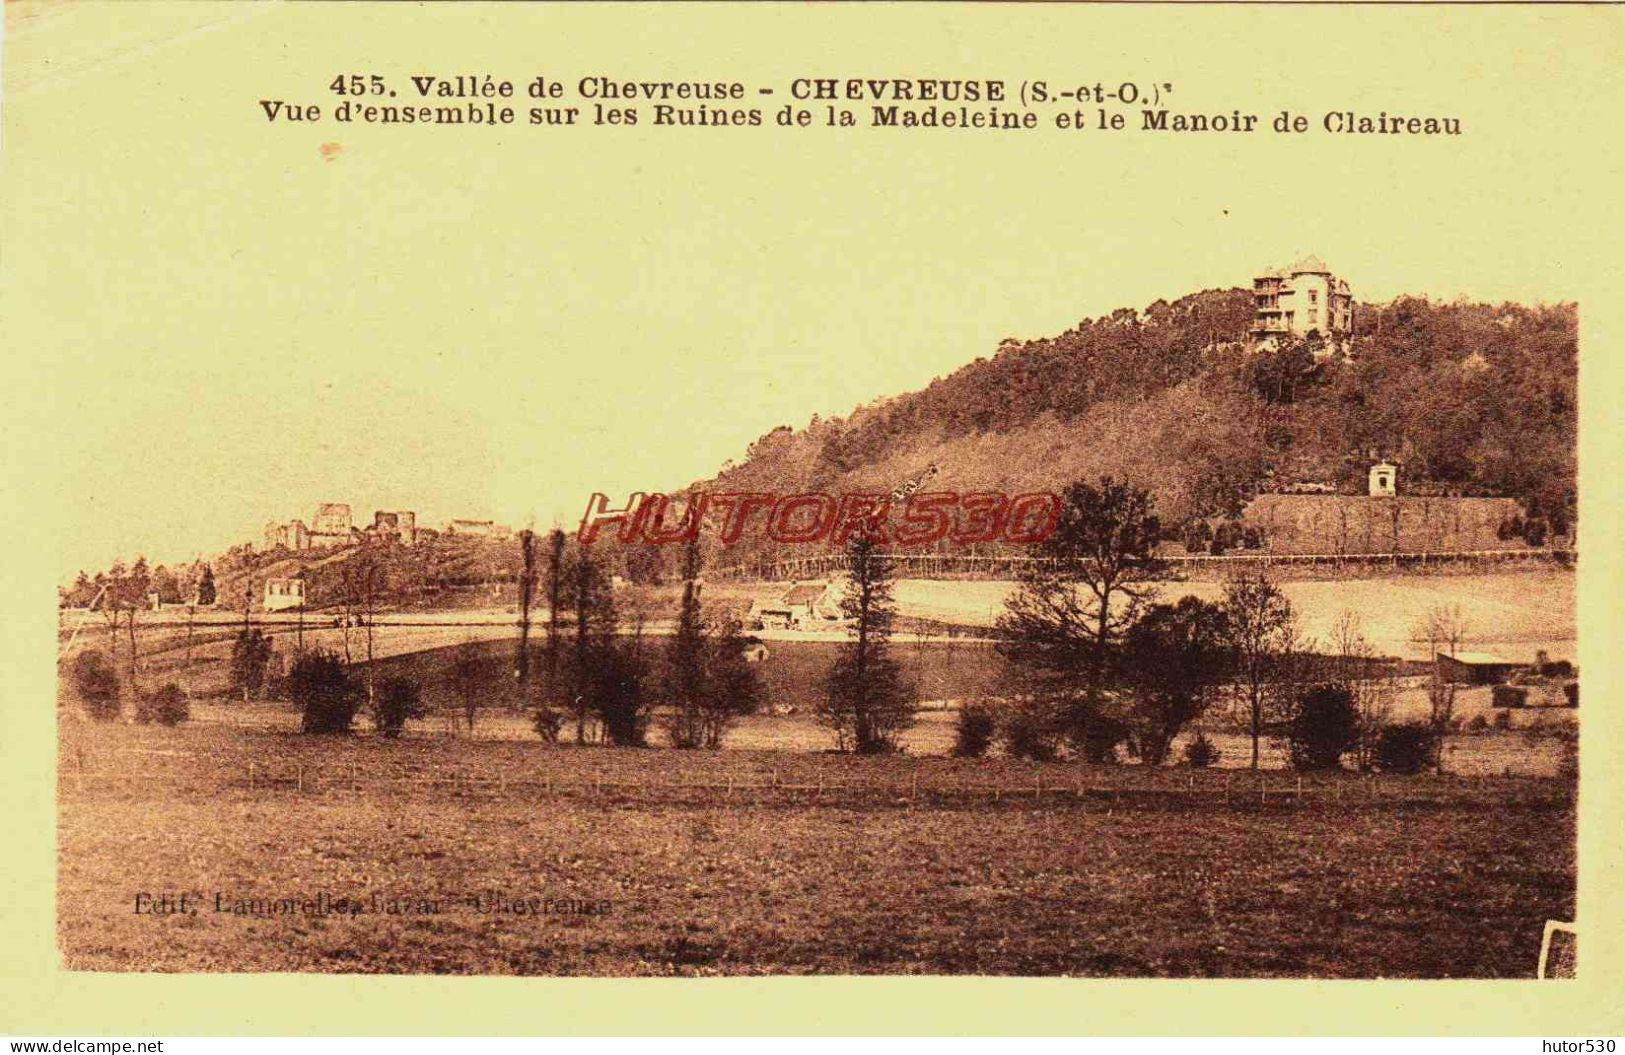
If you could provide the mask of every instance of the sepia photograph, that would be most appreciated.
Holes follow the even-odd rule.
[[[1592,751],[1612,645],[1593,653],[1585,597],[1614,580],[1616,517],[1581,495],[1581,471],[1618,466],[1582,443],[1581,404],[1609,397],[1581,367],[1610,343],[1593,335],[1597,197],[1554,176],[1579,155],[1568,123],[1512,127],[1560,88],[1501,106],[1498,82],[1536,83],[1555,59],[1523,47],[1534,28],[1559,33],[1578,69],[1605,66],[1616,11],[1430,8],[1423,18],[1460,36],[1391,33],[1411,12],[1346,6],[962,5],[722,5],[55,3],[6,4],[7,346],[21,356],[13,459],[40,463],[12,512],[46,549],[18,560],[50,585],[13,598],[54,629],[54,672],[19,698],[49,719],[47,969],[73,988],[144,974],[161,994],[190,976],[577,979],[903,978],[1316,982],[1525,981],[1530,1005],[1606,977],[1581,844],[1609,757]],[[912,33],[902,53],[859,29],[863,19]]]
[[[770,429],[712,476],[667,494],[592,495],[576,524],[536,527],[322,501],[196,559],[160,564],[141,553],[74,574],[61,599],[61,950],[70,966],[95,970],[281,970],[553,974],[890,973],[1153,976],[1520,977],[1534,974],[1547,921],[1572,921],[1580,673],[1575,654],[1575,305],[1369,300],[1316,256],[1000,346],[916,391],[887,395],[840,416]]]

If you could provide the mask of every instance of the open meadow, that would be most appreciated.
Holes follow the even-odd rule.
[[[1375,574],[1335,578],[1282,578],[1279,585],[1297,613],[1302,633],[1323,643],[1331,641],[1333,625],[1345,611],[1359,617],[1362,631],[1379,654],[1427,660],[1426,647],[1413,641],[1413,628],[1431,609],[1441,606],[1460,607],[1468,631],[1461,647],[1499,653],[1519,662],[1529,662],[1538,648],[1557,658],[1576,659],[1575,571],[1550,565],[1502,568],[1494,571]],[[895,588],[899,611],[920,618],[972,627],[992,627],[1015,585],[1001,581],[899,580]],[[1210,578],[1157,584],[1157,600],[1172,601],[1189,594],[1211,602],[1223,596],[1224,582]]]
[[[65,720],[60,786],[59,943],[66,967],[82,970],[575,974],[943,973],[1147,976],[1530,977],[1544,920],[1574,916],[1573,785],[1525,778],[1296,776],[919,757],[857,758],[804,751],[691,752],[549,747],[533,740],[316,738],[206,721],[171,729]]]
[[[537,737],[513,679],[514,628],[498,612],[400,620],[374,628],[372,675],[420,684],[428,713],[396,741],[373,736],[299,736],[299,710],[286,699],[236,700],[226,680],[233,624],[149,626],[140,637],[140,679],[148,688],[176,678],[191,691],[190,720],[175,728],[86,721],[70,692],[60,702],[58,935],[67,968],[115,971],[295,971],[555,975],[766,974],[974,974],[1214,977],[1531,977],[1545,921],[1574,918],[1576,710],[1557,706],[1492,709],[1490,687],[1462,687],[1442,750],[1444,775],[1295,774],[1280,743],[1265,742],[1261,773],[1250,772],[1241,716],[1226,699],[1181,734],[1172,757],[1199,729],[1220,751],[1213,768],[1101,765],[951,757],[959,707],[1003,692],[1003,659],[981,632],[1012,584],[909,580],[896,584],[900,609],[927,624],[968,628],[964,636],[899,632],[891,648],[923,708],[893,757],[842,756],[813,717],[840,635],[767,633],[758,663],[766,707],[733,726],[724,751],[671,751],[657,719],[648,750],[548,745]],[[1460,604],[1470,625],[1468,647],[1573,655],[1573,572],[1551,569],[1282,583],[1309,634],[1321,635],[1342,610],[1357,611],[1379,652],[1413,658],[1409,625],[1438,603]],[[315,619],[305,627],[269,620],[279,672],[298,641],[349,653],[364,672],[362,632]],[[1427,683],[1412,664],[1393,664],[1384,690],[1393,722],[1427,715]],[[457,723],[471,684],[479,704],[474,732]],[[94,624],[74,644],[119,653]],[[1221,586],[1198,580],[1165,588],[1213,598]],[[1530,702],[1562,702],[1556,688],[1534,687]]]
[[[1501,653],[1525,663],[1541,648],[1555,658],[1576,659],[1575,570],[1551,565],[1521,565],[1488,570],[1443,569],[1379,574],[1375,568],[1337,578],[1292,577],[1294,569],[1284,566],[1272,572],[1297,613],[1302,633],[1325,644],[1331,640],[1333,624],[1346,612],[1358,615],[1363,633],[1380,655],[1425,659],[1425,648],[1412,640],[1414,625],[1436,606],[1459,606],[1467,625],[1463,648]],[[953,628],[966,638],[987,638],[1015,584],[1006,580],[904,578],[894,584],[898,616],[940,629]],[[180,670],[188,651],[209,692],[224,684],[224,665],[232,637],[241,626],[241,614],[215,608],[199,611],[189,644],[183,609],[141,616],[140,645],[146,666],[155,673]],[[381,659],[468,643],[512,639],[518,612],[513,607],[471,610],[381,612],[372,642],[375,658]],[[361,655],[367,646],[361,629],[339,630],[337,614],[330,611],[255,617],[255,622],[287,652],[296,642]],[[706,600],[741,613],[753,602],[778,599],[791,583],[717,583],[707,586]],[[77,625],[73,648],[107,648],[105,623],[93,613],[73,611],[61,614],[64,642]],[[648,590],[642,599],[648,610],[650,633],[668,630],[681,591],[669,585]],[[1171,601],[1188,594],[1215,601],[1223,592],[1223,581],[1212,577],[1156,584],[1156,600]],[[911,644],[914,635],[906,631],[897,635],[898,645]],[[546,621],[545,609],[532,616],[538,628]],[[766,634],[795,641],[795,633]]]
[[[1491,707],[1489,688],[1463,688],[1455,710],[1464,725],[1476,719],[1505,721],[1510,727],[1464,731],[1445,737],[1443,750],[1447,772],[1464,776],[1556,777],[1573,765],[1579,712],[1565,708],[1541,707],[1497,711]],[[833,747],[832,734],[803,706],[788,714],[761,714],[743,717],[728,734],[727,750],[757,752],[782,760],[798,754],[826,752]],[[295,734],[299,728],[299,711],[287,702],[259,701],[246,705],[228,698],[192,702],[190,727],[220,726],[247,733]],[[919,712],[915,724],[901,735],[902,749],[916,758],[943,758],[952,752],[958,704],[938,699]],[[1231,769],[1247,767],[1251,743],[1242,730],[1242,716],[1221,705],[1204,719],[1202,733],[1221,750],[1215,768]],[[408,731],[406,739],[456,740],[469,738],[449,689],[431,682],[424,695],[434,711]],[[474,740],[538,743],[530,716],[521,710],[496,705],[479,711]],[[772,658],[763,665],[770,700],[786,698],[774,695],[779,679],[790,679],[809,669],[821,676],[832,654],[828,644],[802,643],[804,667],[774,668]],[[1426,691],[1420,684],[1409,684],[1398,693],[1392,719],[1413,719],[1426,714]],[[384,663],[380,674],[420,675],[438,659],[433,652]],[[1271,739],[1262,745],[1261,765],[1278,771],[1290,765],[1285,746]],[[634,756],[648,760],[664,753],[666,735],[658,720],[651,726],[649,739],[656,752]],[[98,727],[74,721],[69,742],[75,745],[96,734]],[[809,701],[816,685],[799,684],[787,697]],[[1196,732],[1188,729],[1175,740],[1176,753]],[[965,677],[978,680],[987,674],[973,671]]]

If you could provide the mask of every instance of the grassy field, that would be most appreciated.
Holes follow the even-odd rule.
[[[1435,606],[1459,606],[1466,619],[1468,634],[1461,647],[1502,653],[1515,661],[1530,662],[1536,649],[1545,649],[1555,658],[1575,659],[1576,623],[1573,569],[1532,567],[1466,574],[1406,574],[1327,580],[1286,580],[1279,584],[1297,613],[1303,633],[1324,643],[1331,640],[1333,624],[1345,610],[1359,615],[1364,633],[1381,654],[1424,659],[1425,648],[1411,642],[1413,625]],[[899,610],[916,617],[969,626],[992,626],[1013,586],[1008,582],[903,580],[895,587]],[[1212,601],[1223,595],[1223,582],[1204,580],[1160,585],[1161,600],[1175,600],[1189,593]]]
[[[1469,626],[1463,648],[1501,652],[1515,661],[1528,662],[1539,648],[1557,658],[1576,659],[1575,572],[1553,566],[1526,566],[1487,571],[1436,570],[1430,573],[1360,574],[1338,579],[1283,578],[1280,585],[1298,613],[1302,632],[1325,643],[1331,639],[1331,627],[1345,611],[1356,613],[1370,642],[1381,654],[1426,659],[1411,638],[1414,624],[1434,606],[1459,606]],[[898,613],[904,620],[985,637],[1015,585],[1009,581],[902,579],[895,586]],[[516,636],[514,608],[468,612],[388,613],[388,617],[420,625],[379,625],[373,638],[374,655],[381,658],[452,646],[465,641],[511,640]],[[236,624],[200,626],[193,635],[193,660],[203,681],[220,682]],[[171,625],[143,627],[139,647],[146,663],[156,671],[178,671],[184,659],[185,628]],[[707,601],[741,611],[753,601],[781,597],[789,583],[717,583],[707,586]],[[333,613],[312,614],[303,635],[305,643],[343,652],[345,633],[332,627]],[[1222,595],[1222,581],[1207,579],[1158,585],[1162,601],[1192,594],[1211,600]],[[645,591],[643,601],[654,624],[670,620],[676,609],[678,587],[670,585]],[[96,617],[74,616],[85,623],[74,648],[109,649],[105,625]],[[291,624],[264,625],[282,651],[291,651],[298,634]],[[365,647],[362,631],[349,631],[350,648],[359,655]],[[477,619],[478,625],[458,625],[457,619]],[[900,646],[913,635],[899,633]]]
[[[1576,711],[1531,708],[1509,712],[1512,729],[1465,732],[1446,737],[1445,755],[1448,772],[1465,776],[1554,777],[1570,763]],[[786,754],[828,751],[833,745],[831,734],[807,712],[785,715],[758,715],[745,718],[728,733],[728,750]],[[287,703],[259,702],[250,705],[218,700],[192,703],[193,726],[221,726],[246,732],[291,734],[299,729],[299,712]],[[956,711],[950,708],[921,710],[914,725],[900,739],[908,754],[921,758],[947,756],[954,745]],[[536,737],[529,717],[521,711],[489,707],[479,713],[475,739],[535,743]],[[1205,733],[1221,751],[1218,768],[1244,768],[1248,763],[1251,742],[1217,712],[1207,720]],[[459,713],[445,700],[444,709],[408,728],[408,740],[467,738],[457,721]],[[1463,691],[1457,711],[1465,717],[1490,713],[1488,688]],[[1262,766],[1280,770],[1289,764],[1284,746],[1266,741],[1262,751]],[[666,741],[657,721],[650,732],[650,743],[659,749]],[[1188,731],[1175,741],[1176,753],[1193,734]],[[442,686],[430,694],[432,698],[444,698]],[[357,728],[368,727],[363,718]]]
[[[922,701],[970,699],[995,694],[1003,665],[989,641],[917,642],[900,635],[893,640],[892,654]],[[833,641],[767,641],[768,657],[755,666],[762,678],[768,708],[784,713],[809,713],[823,693],[824,680],[839,646]],[[444,677],[453,652],[449,648],[395,656],[378,662],[379,676],[407,676],[425,685],[429,702],[436,706],[454,707],[456,700]],[[515,643],[510,639],[473,645],[485,660],[484,681],[489,697],[500,700],[511,687]],[[535,646],[533,668],[540,680],[543,667],[541,647]],[[649,647],[656,652],[668,646],[669,638],[650,638]]]
[[[808,752],[738,750],[716,753],[549,748],[533,741],[317,739],[202,722],[172,730],[66,722],[60,797],[59,941],[65,965],[78,970],[320,971],[551,974],[959,973],[1148,976],[1525,977],[1533,973],[1543,920],[1574,915],[1574,827],[1570,786],[1552,780],[1323,777],[1297,798],[1281,773],[1263,803],[1242,775],[906,757],[855,759]],[[135,912],[138,896],[187,893],[195,915]],[[301,780],[249,787],[248,767]],[[361,910],[331,912],[341,897]]]
[[[481,628],[485,638],[467,639],[470,628],[410,629],[413,634],[431,634],[407,651],[378,651],[377,678],[404,676],[420,684],[434,716],[414,727],[420,736],[445,733],[462,704],[446,675],[456,650],[470,647],[480,659],[482,709],[478,732],[483,739],[533,740],[534,732],[516,698],[512,673],[514,641],[510,627]],[[900,635],[893,639],[893,654],[924,706],[920,721],[902,741],[914,755],[946,755],[953,743],[953,711],[960,702],[1000,695],[1004,664],[990,642],[977,640],[939,641]],[[1510,712],[1493,710],[1487,686],[1460,691],[1454,711],[1461,724],[1496,718],[1510,721],[1511,732],[1473,732],[1450,737],[1445,748],[1449,770],[1462,774],[1552,776],[1561,771],[1579,712],[1564,707],[1538,706]],[[766,658],[756,665],[764,684],[767,713],[744,720],[731,735],[728,746],[754,750],[817,751],[831,747],[830,735],[811,718],[838,647],[835,641],[770,640]],[[225,663],[194,666],[193,690],[204,697],[193,705],[194,721],[264,731],[294,731],[298,724],[298,713],[289,703],[257,702],[247,706],[226,697]],[[1222,748],[1221,766],[1245,765],[1250,744],[1237,732],[1245,725],[1232,699],[1218,701],[1204,720],[1204,731]],[[1390,721],[1420,720],[1429,713],[1425,679],[1411,675],[1393,683]],[[150,686],[177,674],[149,655],[143,675]],[[1273,768],[1285,765],[1284,751],[1268,744],[1263,763]],[[1532,700],[1561,701],[1554,688],[1532,690]],[[535,645],[533,668],[540,680],[541,645]],[[647,647],[659,651],[668,639],[650,638]],[[291,649],[292,641],[283,632],[277,647]],[[657,721],[651,740],[663,742]],[[77,713],[69,692],[63,699]],[[176,652],[162,654],[178,661]],[[391,644],[402,645],[399,633]]]

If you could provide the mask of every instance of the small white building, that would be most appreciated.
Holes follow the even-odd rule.
[[[1385,460],[1374,464],[1369,471],[1368,488],[1370,497],[1395,497],[1397,493],[1397,466]]]
[[[832,582],[817,583],[794,583],[776,599],[753,602],[747,621],[753,627],[765,629],[809,629],[833,624],[843,619],[840,607],[841,588]]]
[[[282,611],[303,606],[305,602],[305,581],[298,578],[269,578],[264,585],[263,608],[266,612]]]

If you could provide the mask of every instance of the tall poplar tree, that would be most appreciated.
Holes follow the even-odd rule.
[[[898,736],[915,721],[916,689],[904,681],[899,664],[888,653],[895,612],[892,569],[886,555],[879,550],[876,531],[859,531],[848,544],[846,552],[846,581],[840,609],[848,625],[848,635],[826,680],[826,690],[818,711],[819,720],[834,732],[839,748],[865,754],[884,753],[898,749]]]

